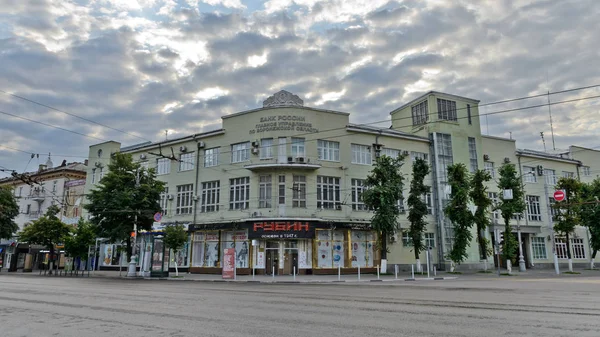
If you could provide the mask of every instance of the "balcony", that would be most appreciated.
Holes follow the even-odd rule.
[[[29,196],[32,200],[39,202],[43,202],[44,201],[46,197],[46,193],[45,190],[33,189],[35,190],[32,190]]]
[[[249,170],[253,171],[257,171],[273,169],[287,169],[312,170],[316,170],[322,167],[319,160],[314,158],[285,156],[286,157],[264,159],[254,158],[252,159],[250,164],[246,164],[244,167]]]

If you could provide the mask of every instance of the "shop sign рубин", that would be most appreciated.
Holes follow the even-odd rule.
[[[314,238],[315,234],[315,228],[311,223],[298,221],[294,222],[254,222],[249,229],[249,238],[254,239],[258,238],[263,239],[303,239]]]

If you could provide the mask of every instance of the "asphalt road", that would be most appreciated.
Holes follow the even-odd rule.
[[[0,337],[25,336],[129,336],[328,336],[593,336],[600,337],[600,277],[548,279],[504,278],[496,280],[490,278],[446,281],[350,284],[249,284],[132,280],[51,278],[0,275]]]

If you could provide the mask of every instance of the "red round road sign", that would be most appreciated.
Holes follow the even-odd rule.
[[[156,212],[158,213],[155,213],[154,217],[154,221],[156,222],[160,222],[162,219],[162,214],[160,212]]]
[[[559,190],[555,191],[553,196],[556,201],[563,201],[565,198],[565,194],[562,190]]]

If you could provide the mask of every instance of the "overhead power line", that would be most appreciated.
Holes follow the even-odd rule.
[[[33,100],[25,97],[10,93],[0,89],[0,92],[13,97],[35,104],[52,110],[58,112],[74,117],[87,122],[107,128],[111,130],[119,132],[142,140],[149,141],[149,140],[143,137],[138,136],[132,133],[119,129],[110,126],[102,123],[97,122],[93,120],[59,109],[53,107]]]

